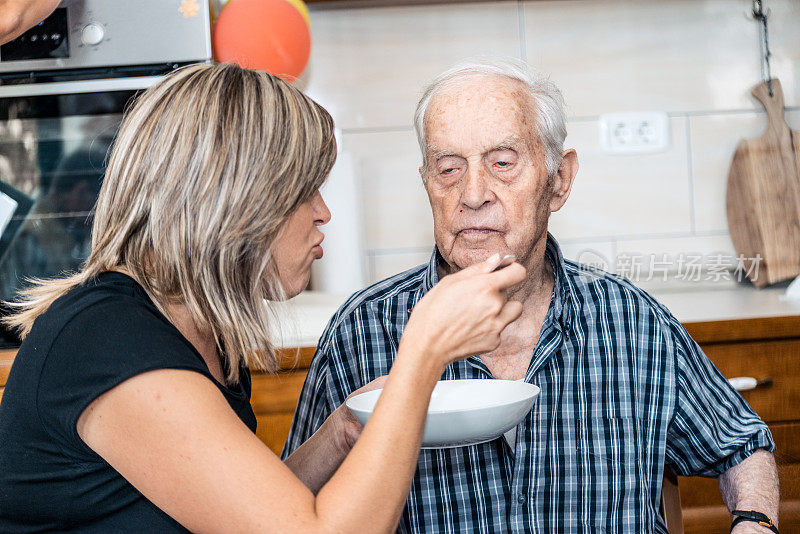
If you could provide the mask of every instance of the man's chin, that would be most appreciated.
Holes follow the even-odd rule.
[[[463,269],[480,262],[484,261],[494,254],[499,253],[502,255],[508,253],[505,247],[490,248],[486,248],[461,250],[455,251],[451,256],[451,263],[455,264],[459,269]]]

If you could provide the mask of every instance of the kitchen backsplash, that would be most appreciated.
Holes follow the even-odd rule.
[[[428,260],[433,244],[432,217],[417,170],[421,159],[412,126],[413,108],[423,86],[435,75],[460,59],[480,54],[499,54],[518,57],[551,76],[564,92],[569,120],[566,147],[576,148],[581,166],[567,205],[551,219],[550,231],[558,238],[567,257],[608,267],[632,278],[686,277],[688,261],[706,265],[698,279],[710,280],[729,275],[719,266],[736,258],[727,230],[725,196],[728,169],[738,139],[761,135],[767,117],[749,90],[760,81],[759,28],[749,15],[750,0],[582,1],[578,0],[450,4],[429,6],[317,10],[312,12],[312,57],[300,85],[331,112],[342,133],[342,145],[352,155],[363,204],[365,281],[373,282]],[[800,1],[768,0],[773,75],[783,83],[789,126],[800,130]],[[617,156],[604,153],[600,146],[598,120],[600,114],[627,111],[663,111],[669,114],[670,145],[666,151],[654,154]]]

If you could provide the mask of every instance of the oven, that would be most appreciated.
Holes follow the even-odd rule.
[[[209,8],[207,0],[137,0],[133,3],[107,0],[64,0],[48,18],[10,43],[0,46],[0,300],[11,300],[29,279],[54,277],[80,269],[91,248],[92,211],[104,176],[106,160],[125,109],[136,95],[181,65],[211,61]],[[11,347],[20,344],[16,334],[0,326],[0,346]],[[0,316],[9,310],[0,305]]]

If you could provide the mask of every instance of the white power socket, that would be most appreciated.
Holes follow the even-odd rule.
[[[628,112],[626,113],[613,113],[601,115],[599,120],[600,136],[601,145],[604,152],[611,154],[639,154],[663,152],[669,147],[669,118],[665,112]]]

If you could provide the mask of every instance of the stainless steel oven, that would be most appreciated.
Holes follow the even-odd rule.
[[[64,0],[46,20],[11,42],[0,46],[0,300],[10,300],[29,278],[51,277],[79,269],[90,249],[92,210],[104,175],[106,158],[127,105],[138,92],[152,85],[169,72],[185,64],[209,61],[211,56],[208,0]],[[0,326],[0,346],[15,346],[19,341],[13,333]]]

